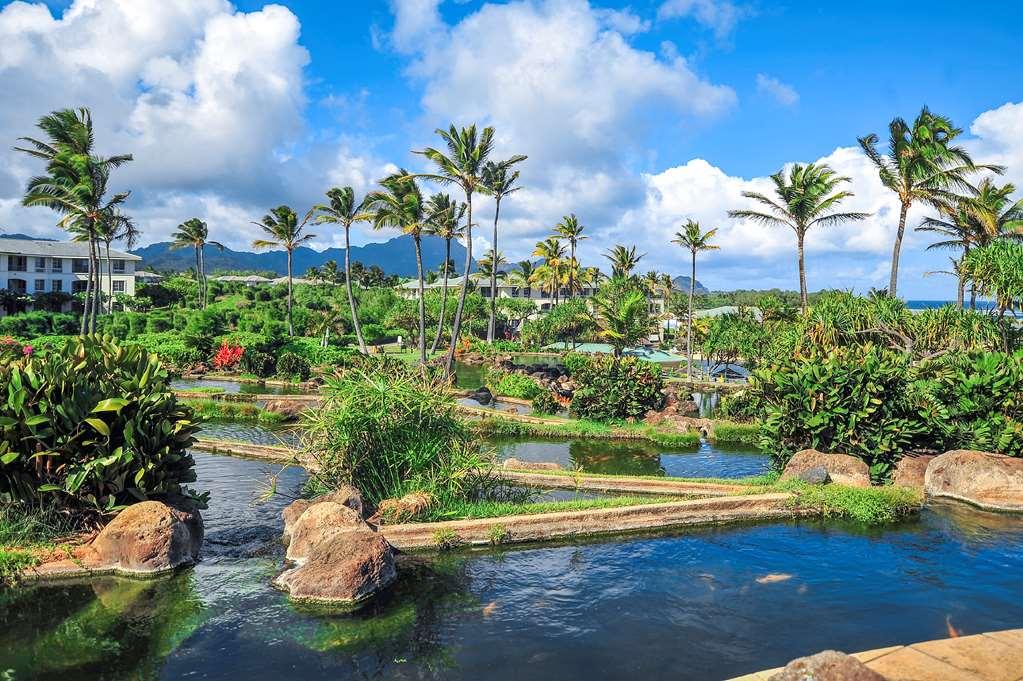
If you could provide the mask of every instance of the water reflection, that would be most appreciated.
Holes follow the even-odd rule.
[[[735,478],[761,474],[770,470],[770,459],[757,451],[745,448],[702,442],[696,451],[689,452],[664,449],[645,441],[567,440],[544,441],[518,438],[496,438],[491,440],[497,451],[499,459],[515,458],[525,461],[554,461],[569,469],[579,469],[589,473],[647,475],[665,475],[675,477],[720,477]]]
[[[211,421],[202,424],[201,430],[197,436],[204,438],[246,442],[254,444],[280,446],[297,447],[300,439],[300,431],[295,425],[270,428],[266,426],[247,422],[221,421]]]

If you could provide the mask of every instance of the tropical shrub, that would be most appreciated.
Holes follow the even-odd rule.
[[[239,363],[244,355],[245,349],[238,345],[233,346],[226,342],[222,343],[212,359],[212,364],[217,370],[224,371],[235,368]]]
[[[777,466],[783,466],[795,452],[805,448],[849,454],[863,459],[870,467],[872,476],[882,478],[903,453],[913,448],[929,430],[918,412],[918,404],[910,388],[908,356],[868,344],[864,346],[842,348],[794,359],[754,373],[753,379],[764,400],[766,413],[761,428],[761,447],[771,454]]]
[[[244,353],[241,359],[240,366],[243,372],[254,375],[261,378],[267,378],[276,374],[276,360],[274,356],[266,352],[254,351],[250,351]]]
[[[179,404],[169,390],[168,372],[155,355],[135,346],[119,346],[109,337],[89,336],[69,340],[64,353],[26,359],[0,366],[0,382],[9,387],[0,409],[0,501],[58,505],[110,512],[138,500],[194,495],[184,484],[195,481],[194,462],[187,450],[198,428],[189,409]]]
[[[11,337],[0,338],[0,363],[6,363],[22,359],[24,356],[32,354],[32,347],[24,344],[17,340]]]
[[[720,399],[715,416],[722,419],[743,423],[749,423],[762,418],[764,411],[764,405],[762,397],[756,390],[747,389],[734,393],[723,395]]]
[[[309,362],[304,358],[292,352],[283,352],[278,358],[276,363],[277,375],[286,378],[304,381],[308,379],[311,374],[311,370]]]
[[[720,443],[724,443],[741,444],[755,446],[759,443],[760,437],[760,430],[758,424],[748,423],[739,423],[724,421],[720,421],[715,423],[713,430],[713,441]]]
[[[586,361],[573,360],[566,363],[577,386],[570,403],[570,412],[578,417],[600,421],[631,418],[642,418],[649,410],[662,408],[664,402],[662,373],[659,366],[633,357],[615,358],[605,355],[586,356]]]
[[[373,504],[415,491],[427,492],[443,507],[464,501],[485,498],[495,484],[491,471],[492,464],[482,453],[481,442],[470,427],[457,417],[455,401],[443,381],[435,381],[412,370],[381,372],[348,369],[326,380],[323,405],[305,414],[307,433],[303,445],[317,463],[317,470],[311,474],[314,489],[333,489],[342,484],[351,484],[359,488],[366,500]]]
[[[161,361],[172,365],[178,368],[184,368],[204,361],[205,355],[198,349],[188,344],[185,338],[175,331],[166,331],[157,333],[144,333],[122,344],[127,345],[136,345],[157,356]]]
[[[508,397],[531,400],[544,390],[537,381],[531,377],[526,375],[494,368],[487,368],[484,375],[484,384],[490,389],[493,394]]]
[[[560,411],[561,406],[550,390],[543,390],[533,398],[532,405],[532,412],[537,415],[555,415]]]
[[[334,345],[322,346],[319,338],[293,337],[279,349],[281,353],[292,353],[305,359],[310,365],[319,366],[339,366],[343,364],[348,356],[352,354],[352,349],[339,347]]]

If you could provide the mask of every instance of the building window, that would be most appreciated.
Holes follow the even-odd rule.
[[[27,271],[27,257],[24,256],[8,255],[8,271],[23,272]]]
[[[112,268],[114,273],[125,273],[125,261],[120,259],[116,259],[112,261]]]
[[[531,297],[531,287],[525,287],[523,290],[523,296],[527,298]]]
[[[87,284],[89,282],[83,281],[72,281],[72,287],[71,291],[73,294],[82,293],[86,292]]]
[[[113,283],[113,293],[125,293],[125,281],[121,280],[115,280]]]
[[[63,260],[60,258],[54,258],[51,260],[52,266],[52,272],[63,272]]]
[[[58,279],[59,280],[51,280],[51,290],[54,292],[62,292],[62,281]]]
[[[35,257],[35,272],[46,272],[46,257]]]
[[[22,279],[12,279],[14,278],[8,280],[8,290],[17,293],[25,293],[27,290],[27,282]]]
[[[519,288],[517,287],[512,287],[511,290],[511,296],[514,297],[518,297],[519,295]]]
[[[481,296],[485,298],[489,298],[492,296],[490,295],[491,289],[488,287],[481,287],[480,290]]]
[[[87,273],[89,270],[89,264],[87,259],[81,258],[76,258],[72,260],[72,273]]]
[[[45,292],[45,279],[35,279],[34,284],[34,292]]]

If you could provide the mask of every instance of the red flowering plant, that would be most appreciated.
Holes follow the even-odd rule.
[[[31,355],[32,351],[32,346],[25,346],[17,340],[9,336],[0,338],[0,362],[6,363],[19,360]]]
[[[229,370],[235,368],[240,361],[244,353],[244,348],[239,345],[232,346],[228,342],[224,342],[213,357],[212,363],[217,370]]]

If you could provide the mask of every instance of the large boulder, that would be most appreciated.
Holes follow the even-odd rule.
[[[782,474],[782,479],[797,478],[802,478],[809,470],[820,467],[826,470],[833,483],[854,487],[870,487],[869,469],[863,461],[853,456],[834,453],[825,453],[812,449],[805,449],[794,454],[786,466]]]
[[[936,455],[906,455],[897,462],[892,477],[892,484],[896,486],[910,487],[916,489],[923,489],[926,469]]]
[[[488,405],[494,402],[494,397],[490,390],[487,387],[483,386],[470,393],[466,396],[484,406]]]
[[[770,677],[768,681],[885,681],[885,677],[870,669],[855,658],[840,652],[829,650],[814,655],[793,660],[781,671]]]
[[[924,489],[927,495],[959,499],[992,510],[1023,511],[1023,459],[992,453],[968,450],[953,450],[936,457],[927,466],[924,482]]]
[[[331,501],[339,503],[350,508],[361,515],[365,513],[360,491],[355,487],[348,485],[343,485],[334,491],[311,499],[297,499],[284,509],[283,513],[284,525],[284,537],[287,542],[290,538],[293,526],[305,511],[315,504]]]
[[[203,538],[203,521],[198,511],[190,508],[176,508],[158,501],[143,501],[126,508],[103,529],[90,546],[90,562],[103,569],[113,569],[119,572],[144,574],[165,572],[181,566],[192,564],[198,560]]]
[[[293,561],[306,559],[327,541],[339,535],[369,529],[360,512],[333,500],[313,504],[300,515],[290,528],[286,557]]]
[[[272,399],[266,401],[263,407],[265,411],[272,412],[279,414],[287,421],[294,421],[298,419],[302,413],[309,405],[298,400],[276,399]]]
[[[294,600],[335,604],[348,607],[357,606],[394,582],[397,577],[393,549],[382,536],[364,525],[358,529],[334,535],[315,547],[306,560],[280,574],[274,581],[275,586],[287,591]]]

